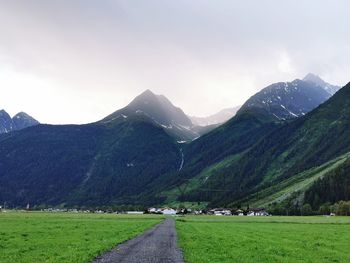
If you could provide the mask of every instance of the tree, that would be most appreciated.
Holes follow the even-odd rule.
[[[304,204],[302,207],[302,215],[311,215],[312,213],[312,209],[310,204]]]
[[[320,214],[324,215],[328,215],[332,212],[331,211],[330,203],[326,203],[322,205],[321,204],[319,211]]]
[[[337,204],[339,204],[337,213],[335,214],[339,215],[348,216],[350,215],[350,201],[341,201]]]

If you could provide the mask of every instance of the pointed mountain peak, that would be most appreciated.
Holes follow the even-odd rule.
[[[142,94],[151,94],[155,95],[150,89],[146,89]]]
[[[1,110],[0,111],[0,116],[6,116],[7,118],[11,116],[3,109]]]
[[[150,104],[152,104],[153,105],[158,103],[158,98],[159,96],[153,93],[151,90],[148,89],[146,90],[132,100],[128,106],[139,107],[141,107],[141,105]]]
[[[39,122],[33,118],[33,117],[28,114],[24,112],[20,112],[18,113],[14,116],[13,117],[12,119],[14,120],[17,119],[24,119],[29,121],[35,123],[39,124]]]
[[[302,79],[307,82],[312,82],[318,85],[323,86],[327,84],[326,82],[317,75],[312,73],[309,73]]]
[[[4,110],[0,110],[0,134],[9,132],[13,130],[13,122],[9,114]]]
[[[149,89],[146,90],[136,97],[145,97],[154,96],[158,96],[154,93]]]
[[[16,114],[12,119],[14,125],[14,129],[18,130],[23,129],[28,127],[33,126],[40,124],[38,121],[26,113],[24,112],[20,112]]]
[[[127,117],[144,116],[152,122],[164,128],[170,133],[174,134],[174,137],[180,140],[191,140],[196,137],[198,137],[198,133],[191,130],[193,124],[186,114],[179,108],[172,104],[172,102],[164,96],[154,94],[151,90],[147,89],[130,102],[127,106],[115,112],[103,119],[104,122],[109,122],[113,120],[129,120],[133,119]]]
[[[163,95],[158,95],[154,94],[151,90],[148,89],[134,99],[127,107],[135,111],[140,111],[151,117],[154,121],[155,120],[162,125],[169,126],[173,125],[174,123],[186,126],[193,126],[190,120],[184,113],[181,109],[173,105],[170,100]]]
[[[24,117],[32,117],[27,114],[28,113],[23,112],[20,112],[16,114],[13,118]]]
[[[339,86],[333,85],[328,83],[321,78],[317,75],[312,73],[308,73],[304,78],[303,81],[322,87],[325,90],[330,94],[332,95],[338,91],[341,87]]]

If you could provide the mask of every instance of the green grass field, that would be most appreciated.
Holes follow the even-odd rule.
[[[299,262],[350,262],[350,217],[228,217],[201,216],[190,216],[177,219],[177,229],[180,247],[183,249],[186,262],[190,263],[205,262]]]
[[[33,262],[37,263],[46,262],[89,262],[96,256],[124,241],[136,236],[161,221],[163,217],[157,216],[134,215],[136,216],[120,215],[76,214],[62,213],[27,213],[10,212],[6,213],[0,213],[0,263],[14,262],[18,263],[27,262]]]
[[[177,217],[176,224],[179,240],[179,245],[183,250],[186,263],[219,262],[350,262],[350,217],[226,217],[204,216]],[[125,215],[74,214],[66,213],[24,213],[10,212],[0,214],[0,263],[17,262],[89,262],[96,256],[112,248],[122,242],[138,235],[161,221],[163,217],[159,216],[137,215],[133,216]]]

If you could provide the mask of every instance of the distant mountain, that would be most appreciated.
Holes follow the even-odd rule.
[[[188,147],[189,150],[197,144],[203,143],[209,145],[217,140],[213,136],[220,138],[219,140],[224,146],[224,150],[218,151],[221,155],[235,144],[228,144],[229,139],[234,137],[238,139],[235,147],[235,151],[240,148],[247,142],[254,138],[246,147],[255,142],[262,136],[270,131],[263,129],[265,127],[272,131],[274,127],[278,127],[286,120],[292,119],[303,116],[327,100],[331,96],[325,90],[317,85],[308,83],[297,79],[291,82],[282,82],[273,84],[261,90],[246,101],[237,112],[235,116],[223,125],[214,130],[201,138]],[[219,145],[215,146],[211,145],[212,150]]]
[[[9,132],[13,130],[13,122],[10,116],[5,110],[1,110],[0,113],[0,133],[5,133]]]
[[[184,201],[200,201],[211,202],[210,206],[232,206],[249,205],[253,207],[263,206],[277,213],[301,214],[303,204],[309,204],[316,212],[323,205],[343,200],[350,200],[350,182],[348,174],[350,170],[350,82],[327,101],[304,116],[283,122],[263,135],[244,150],[236,151],[231,150],[231,154],[212,163],[206,161],[201,163],[200,169],[194,170],[187,184],[190,185],[188,192],[182,197]],[[204,146],[208,136],[215,133],[220,133],[219,128],[189,145],[189,148],[200,142]],[[246,113],[242,112],[233,117],[232,121]],[[185,177],[187,168],[185,164],[183,172]],[[212,151],[212,158],[217,155]],[[260,108],[251,108],[255,110]]]
[[[212,131],[189,144],[184,150],[185,162],[178,181],[172,182],[175,186],[185,180],[190,182],[197,187],[208,189],[208,185],[203,186],[197,181],[207,182],[214,182],[208,179],[214,174],[218,175],[215,179],[215,188],[218,192],[214,196],[220,196],[221,189],[226,183],[229,177],[219,177],[228,173],[239,173],[241,168],[233,168],[240,159],[249,149],[285,124],[306,114],[317,107],[328,99],[331,95],[318,85],[300,80],[295,80],[291,82],[282,82],[270,85],[248,99],[232,119]],[[209,201],[203,200],[203,196],[209,196],[200,190],[194,190],[189,200],[193,201],[196,200]],[[260,164],[256,163],[256,165],[252,164],[250,168],[259,167]],[[276,150],[277,146],[271,149]],[[212,195],[209,199],[214,199]]]
[[[230,119],[234,116],[241,106],[237,106],[232,108],[227,108],[222,110],[215,114],[205,117],[199,117],[191,116],[189,117],[194,125],[202,126],[206,126],[220,124],[224,123]]]
[[[31,126],[38,125],[39,123],[39,122],[25,112],[19,112],[21,113],[17,113],[12,119],[14,125],[13,125],[15,130],[20,130]]]
[[[113,113],[102,120],[94,123],[83,125],[39,125],[13,133],[4,134],[0,136],[0,200],[13,205],[22,205],[29,202],[33,205],[38,204],[60,204],[94,206],[104,204],[144,204],[146,200],[140,200],[138,196],[152,187],[157,187],[155,181],[165,173],[176,173],[182,166],[183,161],[182,144],[177,143],[188,134],[183,131],[189,130],[189,135],[193,137],[190,128],[194,127],[182,110],[174,106],[164,96],[156,95],[148,90],[137,97],[127,106]],[[15,120],[27,119],[25,115],[21,114]],[[152,203],[162,202],[151,198]]]
[[[25,128],[39,124],[39,122],[27,114],[23,112],[21,112],[17,114],[12,118],[10,116],[6,111],[2,110],[0,112],[0,134],[3,133],[7,133],[11,131],[24,129]]]
[[[276,194],[277,190],[281,190],[280,196],[276,195],[275,199],[270,197],[271,203],[277,200],[281,201],[288,198],[294,198],[300,202],[303,200],[303,195],[306,190],[321,178],[330,175],[334,176],[333,169],[337,169],[345,163],[349,164],[350,158],[350,84],[349,83],[326,102],[305,116],[283,126],[258,143],[236,164],[230,169],[238,169],[242,172],[234,176],[238,179],[235,184],[240,186],[241,192],[232,194],[230,198],[238,200],[238,196],[251,196],[252,192],[256,192],[266,188],[264,195],[271,195],[267,188],[274,186]],[[342,188],[342,191],[348,191],[350,185],[346,184],[338,187],[338,189]],[[326,191],[324,196],[319,196],[318,199],[327,200]],[[263,193],[260,192],[259,198],[263,198]]]
[[[302,116],[330,98],[331,94],[322,87],[312,82],[308,82],[297,79],[291,82],[281,82],[273,84],[263,89],[246,101],[237,114],[244,112],[248,109],[256,108],[277,119],[278,120],[284,120]]]
[[[14,132],[8,132],[0,135],[0,203],[6,202],[12,206],[37,205],[54,205],[87,207],[125,205],[157,205],[171,202],[188,201],[195,202],[204,201],[211,206],[251,204],[260,205],[259,200],[266,200],[263,204],[278,203],[290,193],[298,197],[292,201],[302,203],[304,191],[318,178],[326,176],[335,166],[342,171],[324,182],[329,193],[333,188],[347,191],[347,174],[350,164],[342,162],[350,157],[349,85],[338,92],[329,100],[330,94],[317,84],[299,80],[273,84],[251,97],[232,118],[222,125],[201,127],[193,125],[188,117],[163,96],[147,91],[133,100],[130,104],[97,122],[84,125],[37,125]],[[326,196],[316,197],[325,188],[322,182],[307,192],[306,198],[314,203],[332,200]],[[12,120],[12,127],[17,124],[2,110],[1,128]],[[345,186],[335,185],[332,178],[339,178]],[[22,114],[17,119],[30,120]],[[301,190],[300,185],[304,187],[300,194],[295,189]],[[195,135],[206,134],[196,139]],[[282,192],[280,196],[275,197],[278,191]],[[190,143],[179,144],[185,140]]]
[[[192,123],[185,113],[179,108],[174,106],[165,96],[161,95],[155,95],[151,90],[147,90],[141,94],[134,99],[125,109],[134,111],[139,113],[143,113],[147,115],[161,125],[169,127],[172,125],[181,125],[187,127],[192,126]],[[119,114],[123,109],[116,112]],[[111,117],[115,116],[112,113]]]
[[[0,134],[0,202],[6,201],[9,205],[22,206],[29,202],[33,205],[45,204],[56,205],[60,204],[86,206],[134,204],[161,203],[163,198],[151,196],[148,200],[140,199],[140,195],[151,189],[157,189],[157,181],[165,174],[172,174],[176,176],[177,171],[182,169],[184,157],[182,151],[183,145],[176,141],[183,139],[187,129],[192,137],[190,128],[198,128],[196,135],[206,131],[194,126],[182,110],[174,106],[163,96],[155,95],[150,91],[146,91],[136,98],[126,107],[113,113],[102,120],[94,123],[83,125],[38,125],[12,133]],[[27,119],[25,115],[21,114],[15,120]]]
[[[342,87],[334,85],[328,83],[323,80],[318,76],[312,73],[308,73],[303,79],[303,81],[304,81],[315,84],[323,88],[329,93],[332,95],[336,93]]]
[[[83,125],[38,125],[25,129],[0,135],[0,203],[6,202],[10,206],[23,206],[29,202],[32,206],[41,204],[56,205],[65,204],[70,206],[74,205],[85,206],[133,204],[145,203],[137,196],[147,190],[154,180],[168,172],[176,172],[182,164],[182,155],[177,143],[160,127],[152,122],[147,116],[137,116],[121,117],[104,123],[100,122]],[[152,198],[152,202],[156,203],[161,202]]]
[[[104,123],[119,118],[126,118],[129,116],[146,116],[152,120],[156,124],[164,128],[165,130],[179,141],[191,141],[196,138],[198,138],[201,134],[195,127],[187,116],[180,108],[176,107],[163,95],[155,95],[151,90],[147,90],[138,96],[129,104],[124,108],[113,113],[102,120]]]

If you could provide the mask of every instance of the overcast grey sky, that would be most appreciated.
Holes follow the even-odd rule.
[[[95,121],[124,106],[134,97],[146,89],[150,89],[158,94],[163,94],[190,115],[209,115],[223,108],[239,105],[257,91],[271,83],[301,78],[309,72],[314,72],[333,84],[344,85],[350,81],[350,15],[350,0],[307,0],[303,1],[287,0],[226,0],[29,0],[0,0],[0,107],[12,114],[23,110],[45,123],[83,123]]]

